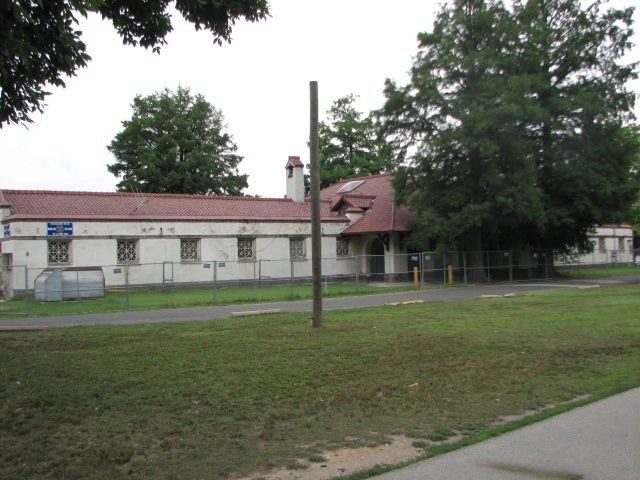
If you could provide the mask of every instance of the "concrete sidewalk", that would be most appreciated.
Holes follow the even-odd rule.
[[[433,458],[374,478],[378,480],[496,480],[640,480],[640,387],[573,410],[498,437]]]

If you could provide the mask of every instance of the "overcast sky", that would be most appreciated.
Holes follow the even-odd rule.
[[[249,176],[249,187],[244,193],[266,197],[282,197],[285,192],[284,166],[289,155],[299,155],[304,163],[308,163],[309,105],[309,81],[318,81],[320,117],[321,121],[334,100],[351,93],[359,96],[357,108],[365,113],[382,105],[384,79],[391,78],[405,84],[417,49],[416,33],[430,30],[440,3],[424,0],[270,0],[271,18],[256,24],[240,22],[234,27],[232,44],[213,45],[207,32],[197,32],[180,18],[174,18],[174,30],[159,55],[138,47],[124,46],[109,23],[93,16],[79,25],[92,60],[76,77],[68,79],[66,89],[53,89],[43,113],[34,116],[34,122],[27,126],[6,126],[0,130],[1,188],[61,190],[114,191],[117,180],[105,167],[115,161],[106,147],[122,128],[121,122],[131,118],[131,104],[135,94],[148,95],[168,88],[173,91],[180,85],[191,89],[192,94],[200,93],[223,113],[227,127],[244,159],[238,168]],[[634,51],[627,61],[640,61],[640,38],[636,33]],[[616,0],[611,3],[620,6],[633,4],[634,0]],[[635,30],[640,29],[640,11],[635,12]],[[640,93],[640,85],[637,81],[631,88]]]

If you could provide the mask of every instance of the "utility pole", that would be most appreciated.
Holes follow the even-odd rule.
[[[310,81],[310,88],[310,169],[311,191],[311,223],[312,245],[312,269],[313,291],[313,306],[312,327],[322,327],[322,300],[321,237],[320,193],[319,168],[318,111],[318,85],[317,81]]]

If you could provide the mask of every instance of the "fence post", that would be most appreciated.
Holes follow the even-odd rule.
[[[28,294],[28,284],[29,286],[28,277],[28,268],[25,264],[24,269],[24,278],[25,283],[24,290],[25,312],[27,316],[29,315],[30,311],[29,299]],[[34,287],[34,296],[35,294],[35,285]]]
[[[254,300],[257,299],[257,292],[258,284],[260,280],[261,266],[261,261],[260,259],[256,259],[253,263],[253,282]],[[256,279],[256,264],[258,267],[258,278],[256,282]]]
[[[170,261],[171,269],[170,289],[171,293],[171,306],[174,307],[176,306],[175,296],[174,281],[174,261]]]
[[[125,272],[125,300],[126,302],[125,307],[126,311],[130,311],[131,310],[130,299],[130,295],[129,274],[129,264],[125,264],[124,266]]]
[[[509,260],[509,281],[512,282],[513,280],[513,251],[509,251],[511,252],[508,252]]]
[[[359,255],[358,257],[357,255],[353,257],[354,259],[355,282],[355,288],[356,292],[359,292],[359,272],[360,268]]]
[[[424,256],[425,252],[420,252],[419,264],[420,272],[419,278],[420,284],[420,289],[424,289]]]
[[[468,283],[467,261],[467,252],[463,251],[462,253],[463,265],[463,270],[464,284],[467,285]]]
[[[293,259],[290,259],[290,283],[291,287],[290,296],[291,299],[294,299],[295,295],[295,290],[294,279],[295,273],[294,268],[294,263]]]
[[[447,256],[445,252],[444,252],[440,255],[442,255],[442,261],[443,281],[443,287],[447,287],[447,281],[446,283],[447,277]]]
[[[77,306],[77,313],[80,313],[80,291],[79,272],[79,267],[76,267],[76,286]]]
[[[217,303],[217,268],[218,264],[217,260],[213,260],[213,299],[214,303]]]

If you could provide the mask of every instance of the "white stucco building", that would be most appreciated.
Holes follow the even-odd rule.
[[[594,232],[591,238],[593,249],[591,253],[575,253],[561,256],[556,259],[556,263],[560,265],[565,264],[588,265],[631,264],[635,262],[635,255],[633,244],[633,226],[624,224],[622,225],[602,225],[595,227]]]
[[[304,195],[304,166],[298,157],[289,157],[285,167],[287,197],[279,199],[263,198],[152,194],[0,190],[0,215],[3,231],[0,237],[0,290],[13,291],[32,289],[36,278],[46,268],[67,268],[102,267],[107,287],[129,284],[157,284],[167,282],[206,282],[215,277],[219,282],[311,276],[311,205]],[[400,236],[407,231],[405,224],[411,213],[394,207],[390,175],[380,175],[354,181],[345,181],[323,190],[321,206],[323,271],[327,275],[351,275],[358,273],[393,273],[407,268],[394,262],[394,254],[404,252]],[[374,254],[375,261],[358,263],[354,255]]]

